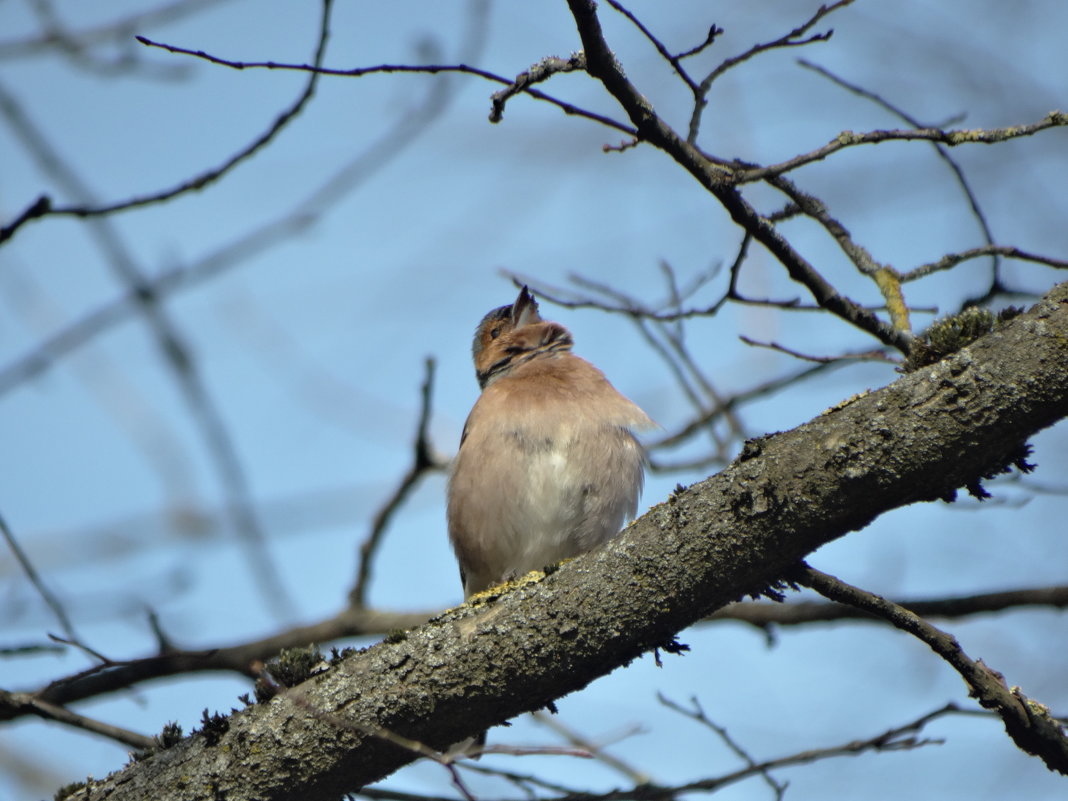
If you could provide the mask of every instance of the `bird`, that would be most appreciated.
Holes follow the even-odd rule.
[[[644,411],[617,391],[598,368],[573,353],[573,336],[562,324],[542,319],[535,296],[524,285],[513,303],[492,310],[482,318],[474,336],[472,355],[481,393],[467,418],[448,482],[447,519],[449,537],[458,561],[465,599],[494,586],[592,550],[619,533],[624,522],[635,515],[644,480],[646,455],[634,432],[657,426]]]

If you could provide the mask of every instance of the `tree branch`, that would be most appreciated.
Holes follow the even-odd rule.
[[[906,600],[896,602],[925,618],[959,619],[979,614],[1038,607],[1060,609],[1068,608],[1068,585],[1041,588],[1021,589],[946,598]],[[761,628],[772,626],[792,626],[845,620],[880,623],[881,619],[862,609],[839,603],[810,601],[786,603],[745,603],[732,605],[717,611],[703,622],[733,621],[742,622]]]
[[[384,535],[395,512],[428,472],[435,470],[442,470],[447,466],[447,462],[434,454],[429,440],[428,429],[431,411],[433,383],[436,363],[431,357],[425,361],[425,376],[421,389],[421,405],[413,451],[413,462],[394,492],[376,514],[369,533],[360,547],[356,582],[349,595],[350,605],[361,608],[365,603],[372,572],[372,563]]]
[[[733,170],[713,161],[693,145],[683,139],[657,115],[651,104],[626,77],[604,37],[593,0],[567,0],[584,46],[589,74],[600,81],[626,112],[637,129],[639,138],[666,152],[722,204],[736,224],[753,236],[785,267],[790,277],[808,290],[820,306],[904,353],[909,351],[912,336],[882,321],[873,313],[859,306],[839,293],[776,229],[771,220],[761,214],[742,197],[735,185],[737,176]]]
[[[953,667],[969,685],[969,694],[977,699],[983,707],[992,710],[1001,717],[1009,735],[1022,750],[1043,760],[1049,769],[1068,775],[1068,740],[1063,725],[1054,719],[1047,708],[1024,695],[1018,687],[1008,688],[1004,676],[978,660],[969,659],[955,638],[929,624],[913,612],[881,597],[845,583],[838,579],[806,566],[800,573],[799,582],[840,603],[849,604],[884,618],[894,626],[917,637]]]
[[[990,129],[975,129],[945,130],[938,128],[928,128],[877,130],[859,133],[844,131],[823,146],[808,153],[798,155],[778,164],[744,169],[738,173],[737,183],[748,183],[777,176],[822,159],[847,147],[896,141],[926,141],[951,147],[966,144],[992,144],[1032,135],[1048,129],[1068,126],[1068,113],[1055,110],[1050,112],[1040,120],[1032,124]]]
[[[0,690],[0,707],[19,709],[21,713],[33,714],[44,719],[54,721],[78,728],[112,739],[136,749],[146,749],[154,745],[153,738],[81,715],[27,693],[12,693]]]
[[[23,225],[31,220],[50,215],[65,215],[81,217],[99,217],[130,209],[163,202],[190,191],[198,191],[222,178],[234,168],[264,148],[294,119],[300,114],[313,97],[319,77],[317,69],[321,64],[326,51],[333,0],[322,0],[321,20],[313,63],[314,67],[303,90],[294,103],[277,117],[270,127],[254,140],[218,166],[168,189],[138,196],[123,201],[102,205],[53,206],[46,196],[41,196],[11,223],[0,228],[0,244],[10,238]]]
[[[58,597],[44,583],[36,569],[8,526],[4,517],[0,513],[0,533],[22,568],[28,579],[56,617],[64,631],[71,640],[77,640],[78,638],[70,618]]]
[[[129,688],[143,682],[180,674],[227,671],[251,677],[258,675],[253,663],[264,661],[279,654],[282,649],[304,647],[312,643],[325,643],[349,637],[384,634],[419,626],[431,616],[429,612],[394,613],[362,608],[349,608],[331,618],[313,624],[291,628],[270,637],[229,646],[194,650],[166,649],[153,656],[125,661],[111,661],[55,681],[38,691],[25,694],[50,704],[63,705]],[[8,703],[0,696],[0,721],[11,720],[32,712],[23,705]]]
[[[675,633],[740,596],[767,591],[815,548],[864,526],[881,513],[919,501],[947,497],[1017,451],[1022,440],[1068,415],[1068,283],[1058,286],[1034,308],[965,349],[789,431],[753,441],[730,467],[655,506],[614,541],[543,576],[535,573],[478,601],[446,612],[419,629],[352,656],[300,686],[301,704],[284,695],[231,716],[211,737],[196,736],[73,794],[74,799],[215,798],[267,800],[329,798],[378,780],[412,760],[413,754],[369,733],[382,729],[437,749],[580,688],[647,651],[672,643]]]

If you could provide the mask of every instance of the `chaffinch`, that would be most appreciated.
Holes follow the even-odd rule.
[[[465,596],[590,550],[617,534],[625,520],[634,516],[643,483],[645,453],[631,431],[656,425],[641,409],[618,392],[595,366],[572,353],[573,337],[562,325],[541,319],[535,299],[525,286],[514,303],[491,311],[482,320],[474,336],[473,357],[481,394],[466,422],[448,486],[448,518],[449,537],[458,559]]]

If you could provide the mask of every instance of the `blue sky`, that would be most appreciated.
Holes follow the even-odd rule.
[[[660,262],[667,261],[684,282],[732,259],[741,237],[722,210],[680,169],[647,146],[606,154],[623,136],[525,97],[513,98],[498,126],[486,121],[494,85],[470,76],[324,78],[311,105],[268,147],[206,190],[108,219],[135,264],[148,276],[190,268],[259,230],[302,213],[309,223],[267,250],[248,249],[221,274],[171,294],[165,305],[230,433],[294,607],[293,619],[313,622],[344,605],[359,543],[374,512],[407,468],[425,357],[438,360],[431,434],[437,450],[450,456],[477,391],[468,349],[472,330],[485,312],[515,297],[506,270],[559,286],[574,272],[650,300],[666,296]],[[152,607],[175,642],[193,648],[253,639],[280,626],[220,514],[218,473],[145,324],[135,313],[0,398],[0,510],[89,643],[114,659],[137,658],[154,648],[144,611]],[[887,98],[925,122],[984,128],[1033,122],[1066,105],[1065,6],[1055,0],[1017,4],[909,1],[893,4],[858,2],[813,29],[836,31],[830,41],[767,54],[724,76],[711,93],[701,143],[708,153],[769,163],[818,147],[843,131],[900,127],[891,115],[796,64],[800,55]],[[759,633],[731,624],[682,633],[694,650],[657,668],[645,658],[560,703],[561,719],[599,738],[642,727],[612,749],[663,782],[730,771],[737,758],[656,702],[657,690],[681,701],[692,696],[759,759],[870,736],[951,701],[969,703],[960,679],[919,644],[889,630],[857,625],[781,632],[773,649]],[[302,90],[303,73],[230,69],[130,43],[97,51],[105,59],[131,50],[141,68],[119,76],[56,54],[16,56],[10,46],[38,29],[28,5],[0,3],[0,86],[101,203],[169,187],[220,163],[261,133]],[[1002,480],[992,502],[918,506],[892,513],[813,556],[813,565],[885,595],[936,596],[1065,582],[1064,496],[1030,493]],[[325,63],[332,67],[468,61],[505,76],[580,47],[564,3],[338,2]],[[795,174],[801,187],[820,196],[878,260],[903,270],[983,242],[950,171],[925,144],[898,144],[845,151]],[[961,718],[931,727],[941,746],[784,770],[791,797],[948,798],[1052,797],[1064,783],[1011,746],[996,722]],[[29,224],[0,249],[0,371],[34,349],[42,338],[121,298],[123,291],[85,221],[58,217]],[[1068,139],[1062,129],[1000,146],[955,149],[999,243],[1064,258]],[[854,329],[808,313],[731,305],[687,330],[690,349],[721,392],[739,391],[798,367],[788,356],[741,345],[739,334],[827,356],[875,345]],[[445,608],[461,596],[444,529],[444,477],[431,476],[398,515],[380,556],[370,601],[392,609]],[[130,31],[231,59],[307,62],[316,39],[318,4],[232,0],[178,22]],[[1064,614],[1038,610],[948,624],[964,646],[1056,711],[1068,711]],[[692,413],[669,372],[623,318],[544,305],[543,313],[573,330],[577,352],[600,366],[617,386],[671,431]],[[700,42],[712,22],[726,30],[701,67],[790,31],[818,5],[784,0],[746,4],[694,1],[631,7],[676,51]],[[26,796],[16,774],[43,754],[67,754],[40,786],[108,772],[126,761],[122,747],[53,725],[25,719],[0,730],[0,798]],[[249,686],[235,677],[203,676],[147,686],[77,707],[86,714],[151,734],[172,719],[191,729],[204,707],[228,709]],[[855,392],[894,380],[892,366],[862,363],[745,407],[741,417],[752,434],[791,428]],[[627,72],[670,123],[685,128],[691,97],[632,26],[601,4],[606,32]],[[6,222],[42,192],[71,199],[17,137],[8,114],[0,128],[0,217]],[[0,558],[2,645],[40,641],[58,625],[6,553]],[[792,220],[782,231],[843,293],[874,304],[879,297],[816,227]],[[907,287],[909,304],[945,313],[986,284],[987,266],[979,260]],[[90,664],[70,653],[0,662],[4,689],[29,689]],[[756,296],[804,296],[764,252],[752,253],[743,288]],[[1068,450],[1063,425],[1036,438],[1037,482],[1063,486]],[[600,89],[582,75],[561,75],[542,88],[577,105],[622,118]],[[522,763],[598,789],[622,781],[605,769],[556,759]],[[115,2],[106,9],[62,2],[55,7],[72,28],[100,24],[144,5]],[[423,763],[390,778],[391,787],[446,793],[444,772]],[[1004,273],[1014,286],[1040,293],[1059,279],[1051,269],[1009,262]],[[548,731],[524,720],[490,735],[501,742],[553,742]],[[651,475],[645,506],[706,473]],[[769,189],[753,187],[746,195],[768,212],[783,204]],[[317,194],[347,165],[353,177],[344,193]],[[726,798],[766,797],[754,781],[723,791]],[[724,287],[717,279],[697,297],[710,303]],[[430,95],[448,100],[442,112],[426,112]],[[485,796],[502,787],[474,782]]]

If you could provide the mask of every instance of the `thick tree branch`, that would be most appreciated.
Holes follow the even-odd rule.
[[[323,621],[290,629],[264,639],[201,650],[163,649],[158,655],[101,665],[55,681],[39,691],[24,694],[47,702],[67,704],[124,690],[157,679],[194,672],[230,672],[254,676],[253,663],[267,661],[283,649],[330,642],[349,637],[379,635],[420,625],[432,616],[430,612],[391,612],[362,608],[351,608]],[[1022,589],[948,598],[906,600],[898,602],[925,618],[957,619],[980,614],[1027,608],[1068,608],[1068,585],[1043,588]],[[828,602],[755,603],[730,604],[706,617],[701,624],[731,621],[745,623],[764,630],[774,626],[794,626],[847,620],[880,624],[882,620],[856,607]],[[0,722],[35,713],[24,705],[8,703],[0,694]]]
[[[883,512],[912,503],[945,497],[1006,461],[1027,437],[1068,415],[1068,284],[1061,284],[1030,311],[958,353],[822,415],[797,429],[750,442],[738,459],[721,473],[681,491],[653,508],[611,543],[541,578],[537,573],[496,595],[446,612],[421,628],[360,653],[265,704],[234,714],[207,737],[199,734],[70,796],[79,799],[294,799],[332,798],[384,777],[415,757],[373,733],[385,730],[438,749],[524,711],[534,710],[653,649],[672,643],[675,633],[742,595],[762,592],[818,546],[863,527]]]

